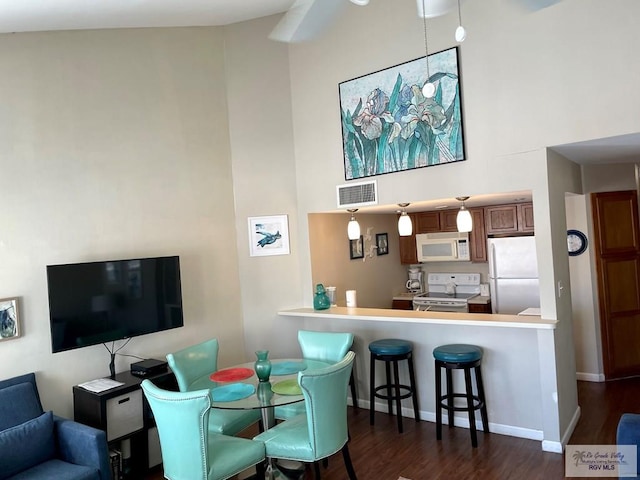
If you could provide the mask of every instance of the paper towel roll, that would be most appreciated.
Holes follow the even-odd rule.
[[[357,303],[356,290],[347,290],[346,293],[346,306],[349,307],[357,307]]]

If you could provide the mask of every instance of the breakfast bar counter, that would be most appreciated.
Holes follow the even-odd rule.
[[[283,310],[278,312],[284,331],[293,333],[299,330],[350,332],[354,334],[353,349],[357,354],[355,369],[358,397],[361,407],[368,408],[369,342],[385,338],[395,338],[412,341],[420,412],[422,420],[435,421],[435,374],[433,350],[440,345],[453,344],[473,344],[481,347],[484,353],[482,365],[490,428],[490,432],[542,441],[542,450],[562,453],[561,435],[547,420],[557,402],[557,389],[555,385],[555,348],[554,344],[557,321],[529,315],[521,316],[345,307],[333,307],[326,310],[315,310],[311,308],[299,308]],[[455,415],[455,425],[469,428],[468,417],[462,412]],[[404,401],[402,410],[405,417],[414,417],[410,402]],[[464,390],[463,378],[453,378],[456,390]],[[402,383],[408,383],[408,371],[400,369]],[[387,412],[386,403],[376,403],[376,410]]]
[[[345,307],[333,307],[326,310],[315,310],[311,308],[301,308],[277,312],[280,316],[329,318],[386,322],[392,321],[405,323],[428,324],[463,325],[478,327],[527,328],[532,329],[555,329],[557,321],[542,319],[538,316],[526,316],[491,314],[478,314],[424,311]]]

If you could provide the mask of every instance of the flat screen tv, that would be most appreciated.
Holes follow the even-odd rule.
[[[162,257],[80,263],[47,266],[47,275],[52,353],[148,334],[183,326],[183,316],[179,256]]]

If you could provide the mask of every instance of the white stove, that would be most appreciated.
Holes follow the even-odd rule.
[[[427,278],[428,292],[413,296],[413,310],[428,311],[468,312],[468,300],[480,294],[480,274],[476,273],[430,273]]]

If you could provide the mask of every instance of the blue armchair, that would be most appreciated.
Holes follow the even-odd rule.
[[[0,381],[0,453],[0,480],[111,480],[106,432],[43,411],[34,374],[31,373]]]
[[[617,426],[616,441],[617,445],[635,445],[637,454],[636,473],[636,477],[630,476],[626,478],[640,478],[640,414],[625,413],[621,417]],[[628,474],[632,472],[624,472]]]

